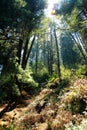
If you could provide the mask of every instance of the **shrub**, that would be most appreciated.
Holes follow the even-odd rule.
[[[31,70],[27,68],[28,69],[24,70],[19,66],[19,71],[17,75],[18,80],[23,86],[23,88],[27,88],[27,87],[31,88],[35,88],[38,87],[38,83],[36,83],[31,75],[32,74]]]
[[[67,123],[65,130],[87,130],[87,119],[85,118],[83,118],[82,123],[81,121],[80,125],[73,125],[73,123],[71,121],[68,125]]]
[[[12,97],[16,96],[20,96],[20,92],[18,86],[17,86],[13,77],[11,74],[7,74],[2,76],[1,75],[0,84],[0,89],[1,97],[0,101],[2,102],[3,101],[11,98]]]
[[[20,66],[16,66],[16,68],[14,68],[14,71],[7,72],[2,75],[1,74],[0,83],[0,91],[1,95],[0,98],[1,98],[0,100],[1,102],[8,99],[11,99],[13,97],[22,95],[21,94],[21,90],[26,88],[28,91],[32,89],[36,89],[34,88],[38,87],[38,83],[36,83],[33,79],[31,75],[31,73],[29,69],[23,70]]]
[[[34,74],[34,78],[37,82],[41,84],[42,83],[43,83],[47,82],[49,78],[49,74],[46,68],[43,68],[43,69],[38,72],[40,73]]]
[[[82,75],[87,76],[87,65],[80,65],[79,64],[78,69],[76,73],[78,75]]]
[[[83,86],[80,82],[80,85],[78,80],[78,86],[74,86],[67,89],[66,91],[67,91],[62,98],[62,102],[61,103],[63,102],[63,103],[65,107],[65,109],[69,110],[70,111],[74,114],[83,114],[83,112],[84,112],[86,108],[86,104],[87,100],[86,98],[87,92],[87,86],[86,82]],[[63,100],[64,97],[64,101]]]
[[[70,104],[70,111],[74,114],[79,114],[77,113],[82,114],[83,114],[84,110],[85,112],[86,106],[86,102],[82,99],[79,98],[72,100]]]
[[[61,68],[61,74],[63,79],[68,78],[69,80],[72,74],[72,70],[62,67]]]

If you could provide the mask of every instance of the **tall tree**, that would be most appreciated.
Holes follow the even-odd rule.
[[[60,82],[61,80],[61,75],[60,62],[60,56],[59,49],[59,45],[57,37],[57,35],[56,30],[54,25],[54,34],[56,46],[57,58],[57,65],[58,69],[57,67],[58,71],[58,75]]]
[[[34,1],[28,0],[21,0],[23,1],[17,0],[10,0],[6,1],[6,0],[3,1],[1,0],[0,9],[0,24],[2,31],[3,29],[3,34],[6,39],[9,39],[11,34],[13,36],[15,29],[15,36],[14,40],[15,40],[19,39],[19,43],[16,44],[17,52],[16,56],[18,57],[18,63],[21,64],[23,69],[25,70],[28,59],[29,53],[29,49],[32,50],[30,49],[32,48],[28,48],[30,42],[30,37],[34,36],[33,35],[33,30],[39,26],[41,16],[43,15],[43,11],[45,7],[45,0],[41,1],[42,0],[32,0]]]
[[[76,41],[73,41],[72,37],[69,37],[71,36],[66,33],[63,33],[60,38],[60,41],[61,45],[60,43],[61,47],[61,55],[63,63],[64,66],[70,68],[76,67],[74,66],[76,65],[74,64],[79,63],[80,59],[81,59],[80,56],[76,50],[76,47],[74,43]]]

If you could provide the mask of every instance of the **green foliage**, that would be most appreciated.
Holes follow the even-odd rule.
[[[17,74],[17,78],[19,82],[21,85],[21,89],[23,89],[29,93],[31,94],[35,94],[34,93],[38,86],[38,84],[33,78],[31,75],[32,75],[32,73],[30,69],[23,70],[20,66],[19,69],[19,73]]]
[[[81,80],[80,80],[76,83],[75,84],[73,87],[68,88],[64,89],[67,91],[64,96],[64,101],[65,109],[69,110],[70,111],[74,114],[80,113],[78,114],[83,114],[84,110],[85,111],[87,103],[86,104],[86,99],[87,89],[86,91],[87,87],[87,84],[83,85],[82,83],[81,85]],[[84,84],[86,82],[84,79]]]
[[[16,67],[11,70],[10,70],[4,74],[0,76],[0,94],[1,94],[0,98],[0,102],[2,102],[4,100],[10,99],[12,97],[19,96],[21,95],[21,91],[24,89],[27,89],[28,91],[32,89],[34,89],[38,87],[38,83],[36,83],[33,79],[31,75],[31,73],[29,69],[24,70],[19,66],[17,65]]]
[[[49,78],[49,74],[46,68],[44,68],[38,71],[40,72],[36,74],[34,74],[34,79],[39,83],[46,83],[47,82]]]
[[[71,102],[70,107],[70,111],[74,114],[79,114],[77,113],[83,114],[84,110],[85,112],[86,106],[86,102],[82,99],[79,98],[75,99]]]
[[[83,118],[81,123],[79,124],[81,125],[76,124],[78,125],[74,125],[71,123],[67,124],[65,130],[87,130],[87,119],[85,118]]]
[[[25,0],[14,0],[18,3],[15,3],[19,5],[19,7],[25,7],[26,5],[26,4]],[[17,5],[16,4],[16,6],[17,6]]]
[[[0,102],[4,101],[5,100],[10,99],[12,97],[16,96],[20,96],[20,92],[18,87],[16,83],[14,77],[13,79],[13,75],[12,75],[8,73],[8,74],[1,76],[0,81],[0,94],[1,92]]]
[[[58,74],[52,73],[54,74],[50,76],[49,79],[48,84],[46,86],[49,88],[57,88],[56,93],[57,91],[59,95],[60,91],[61,91],[65,88],[69,86],[71,77],[73,77],[73,72],[74,74],[73,70],[67,69],[69,68],[63,68],[65,67],[61,66],[61,73],[62,77],[60,82],[60,79],[59,81]]]
[[[29,87],[30,88],[34,88],[38,87],[38,83],[36,83],[31,75],[32,75],[31,69],[29,68],[27,68],[24,70],[19,66],[18,74],[17,75],[18,80],[22,85],[23,83],[23,88]]]
[[[51,78],[53,79],[49,80],[46,86],[47,88],[54,89],[54,94],[57,95],[61,95],[64,89],[69,86],[70,80],[67,78],[63,79],[62,78],[60,82],[59,78]]]
[[[61,56],[63,64],[66,68],[69,67],[67,68],[71,68],[75,67],[75,64],[78,63],[78,60],[80,56],[79,56],[78,52],[75,48],[75,45],[71,37],[67,35],[65,34],[67,33],[64,34],[60,36],[60,40],[61,44],[60,43],[61,49]]]
[[[83,75],[81,76],[87,76],[87,65],[79,65],[78,68],[77,72],[75,73],[79,76]]]
[[[79,25],[79,19],[78,21],[77,17],[79,13],[79,10],[76,8],[74,8],[71,14],[71,17],[67,17],[67,21],[70,26],[73,27],[77,26],[78,23]],[[72,21],[72,22],[71,23],[71,21]]]
[[[56,13],[59,14],[57,13],[61,14],[66,15],[71,13],[75,5],[76,1],[77,0],[72,0],[66,1],[68,0],[62,0],[60,8],[56,9]]]
[[[32,1],[30,0],[7,0],[9,1],[3,0],[5,1],[1,0],[0,3],[0,23],[1,27],[6,27],[4,26],[12,25],[13,27],[14,23],[16,25],[18,24],[17,21],[18,23],[17,19],[25,20],[27,19],[28,21],[32,21],[33,25],[36,24],[33,22],[37,21],[37,17],[38,18],[42,15],[45,4],[45,1],[43,0],[44,1],[36,0],[37,1],[33,0]],[[26,18],[28,17],[29,19]],[[37,14],[38,12],[38,16]],[[23,22],[25,22],[24,20]]]
[[[0,130],[15,130],[15,127],[12,122],[8,127],[0,126]]]
[[[64,67],[61,67],[62,78],[65,79],[66,78],[70,79],[71,76],[73,72],[74,71]]]

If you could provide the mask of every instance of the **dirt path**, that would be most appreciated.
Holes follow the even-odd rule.
[[[59,130],[64,130],[64,125],[73,120],[81,119],[85,116],[80,115],[79,113],[75,115],[72,114],[72,112],[70,112],[64,109],[63,107],[64,103],[66,105],[67,100],[69,97],[69,95],[73,93],[73,92],[77,94],[77,91],[82,94],[82,96],[86,98],[87,100],[87,89],[85,85],[87,85],[87,79],[78,79],[80,80],[76,80],[73,84],[73,86],[69,87],[62,96],[60,102],[57,100],[56,99],[56,92],[54,95],[54,90],[57,90],[53,88],[54,89],[48,88],[44,88],[37,96],[33,97],[24,92],[23,95],[24,96],[23,103],[19,104],[14,110],[5,113],[2,119],[0,119],[0,126],[3,126],[5,129],[10,123],[15,122],[13,123],[17,126],[18,124],[18,128],[20,129],[14,129],[17,130],[24,130],[25,128],[29,130],[46,130],[51,127],[52,128],[55,130],[61,129]],[[0,111],[7,105],[5,104],[0,107]],[[1,130],[6,130],[4,129],[0,129]],[[51,100],[52,97],[52,102]],[[20,127],[21,125],[21,128],[19,128]]]
[[[22,103],[18,104],[16,108],[8,112],[4,113],[3,117],[0,119],[0,126],[4,127],[8,127],[11,122],[13,122],[13,120],[18,118],[22,112],[26,111],[28,106],[31,101],[32,103],[32,99],[30,98],[30,94],[29,96],[24,90],[23,95],[24,99],[23,99]],[[6,104],[4,104],[0,106],[0,112],[8,105]]]
[[[23,92],[24,100],[23,98],[23,103],[18,105],[17,106],[16,108],[9,112],[6,112],[0,120],[0,126],[7,127],[8,127],[10,123],[14,121],[14,120],[19,118],[24,112],[25,114],[25,110],[26,111],[33,108],[34,105],[35,107],[37,103],[38,104],[39,101],[43,99],[46,95],[47,95],[52,91],[49,89],[45,89],[41,91],[39,95],[34,98],[31,99],[30,96],[31,95],[29,95],[25,92]],[[5,108],[7,104],[3,104],[5,105],[0,106],[0,111],[1,111]]]

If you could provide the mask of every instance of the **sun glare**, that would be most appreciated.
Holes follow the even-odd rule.
[[[55,3],[60,4],[61,0],[48,0],[48,7],[46,11],[46,15],[49,17],[53,17],[52,16],[53,7]]]

